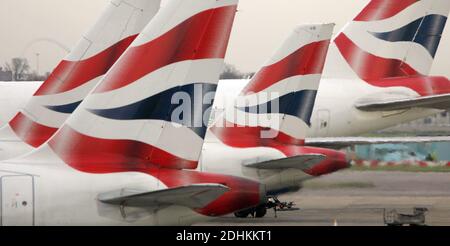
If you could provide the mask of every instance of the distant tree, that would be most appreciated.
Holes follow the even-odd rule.
[[[21,81],[25,79],[28,72],[29,72],[30,68],[28,61],[26,58],[13,58],[10,63],[6,63],[5,65],[6,71],[8,71],[12,72],[14,81]]]
[[[248,73],[244,75],[244,77],[249,79],[253,78],[253,76],[257,73],[253,72],[250,72],[252,73]]]
[[[220,79],[240,79],[244,78],[244,74],[241,73],[235,66],[228,64],[226,64],[225,69],[221,75]]]

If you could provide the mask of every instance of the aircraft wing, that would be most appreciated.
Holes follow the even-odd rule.
[[[287,158],[273,160],[252,164],[244,165],[247,167],[261,169],[272,169],[270,170],[279,169],[297,169],[306,170],[311,168],[315,165],[326,159],[326,155],[316,154],[309,154],[305,155],[301,155]]]
[[[340,149],[357,145],[385,144],[406,143],[421,143],[444,142],[450,142],[450,136],[444,136],[440,137],[377,137],[373,138],[369,137],[349,137],[327,138],[314,138],[306,139],[306,145],[311,146],[319,147],[336,149]]]
[[[408,109],[413,108],[426,108],[431,109],[446,110],[450,108],[450,94],[444,94],[442,95],[436,95],[417,98],[408,99],[390,100],[384,100],[369,102],[363,102],[356,104],[356,108],[360,110],[369,112],[380,111],[391,111]]]
[[[101,202],[114,205],[125,205],[135,207],[145,207],[160,206],[179,205],[194,209],[199,208],[203,208],[218,198],[225,193],[229,191],[229,188],[223,185],[217,184],[200,184],[196,185],[193,185],[168,189],[150,192],[140,192],[128,189],[124,189],[116,191],[100,194],[98,198]]]

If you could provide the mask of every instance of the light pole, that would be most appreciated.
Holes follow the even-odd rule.
[[[39,61],[40,53],[36,53],[36,69],[37,75],[40,75],[40,70],[39,72],[40,69],[39,64],[40,66]]]

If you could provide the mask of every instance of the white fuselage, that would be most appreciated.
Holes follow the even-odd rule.
[[[419,96],[416,92],[408,88],[400,87],[391,87],[383,88],[375,87],[358,80],[332,79],[322,79],[318,93],[312,119],[312,126],[307,137],[347,137],[356,136],[384,129],[439,113],[441,111],[422,108],[413,108],[405,110],[381,112],[363,112],[355,107],[358,101],[362,101],[368,99],[392,99],[415,98]]]

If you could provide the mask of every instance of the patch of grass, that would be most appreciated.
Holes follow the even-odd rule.
[[[373,188],[376,186],[372,183],[368,182],[346,182],[332,183],[317,181],[309,181],[304,183],[303,188],[318,190],[321,189],[344,189],[348,188],[359,189]]]
[[[355,166],[351,168],[350,169],[350,170],[355,171],[391,171],[412,172],[429,172],[427,173],[433,172],[450,173],[450,167],[443,166],[441,167],[430,167],[410,166],[392,166],[372,167],[365,167]]]

